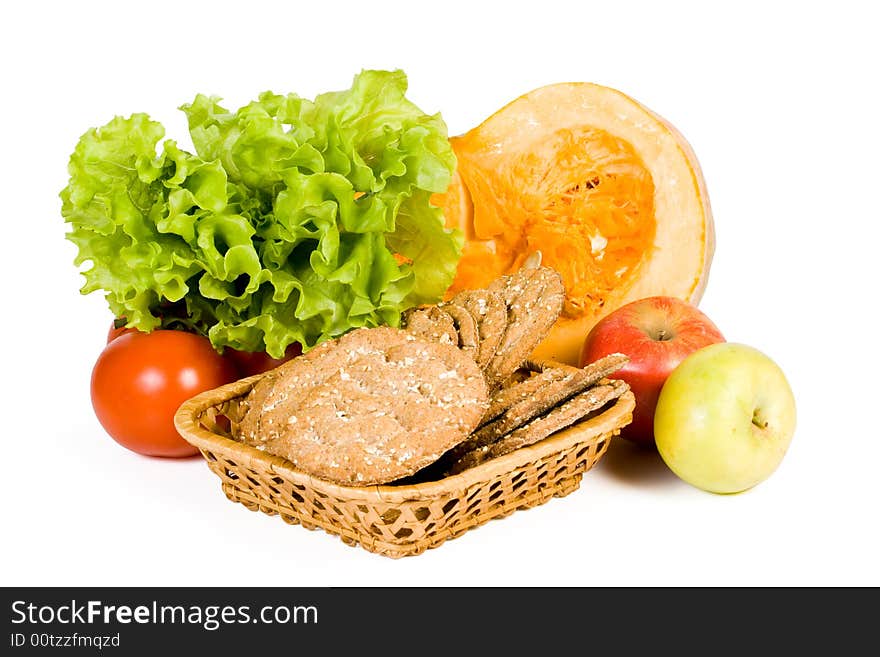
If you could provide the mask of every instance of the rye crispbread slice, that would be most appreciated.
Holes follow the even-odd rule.
[[[446,472],[447,476],[456,474],[524,446],[532,445],[548,437],[561,430],[573,425],[605,407],[625,393],[629,388],[628,384],[620,380],[608,380],[607,382],[594,386],[564,402],[554,407],[550,411],[500,438],[493,443],[471,450],[452,463]]]
[[[476,361],[479,349],[480,341],[479,331],[476,318],[466,307],[452,303],[445,303],[440,305],[441,309],[452,317],[458,336],[458,346]]]
[[[455,346],[417,337],[408,331],[386,327],[358,329],[322,344],[278,368],[255,386],[248,400],[249,409],[241,424],[241,441],[288,460],[299,470],[326,480],[345,485],[366,485],[386,483],[406,477],[437,460],[439,456],[466,438],[481,420],[488,404],[488,391],[482,372],[473,359]]]
[[[401,327],[420,337],[439,342],[456,345],[460,342],[453,318],[444,310],[436,305],[424,305],[408,309],[402,314]]]
[[[460,292],[445,305],[462,307],[474,318],[478,341],[475,358],[478,363],[485,371],[495,354],[506,329],[508,320],[507,306],[502,295],[483,289]]]
[[[562,279],[558,272],[548,267],[539,265],[535,267],[523,267],[511,274],[502,276],[491,283],[486,290],[501,295],[507,307],[507,323],[494,355],[484,369],[491,390],[498,388],[524,363],[549,332],[561,313],[565,293]]]
[[[479,427],[464,441],[452,449],[444,458],[454,461],[462,457],[466,453],[493,443],[569,399],[581,393],[612,374],[627,362],[628,358],[622,354],[611,354],[582,368],[561,364],[544,367],[530,378],[500,390],[490,397],[488,409]]]

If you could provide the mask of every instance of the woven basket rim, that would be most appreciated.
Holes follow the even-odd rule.
[[[505,455],[494,458],[460,473],[437,480],[414,484],[394,485],[386,484],[362,486],[347,486],[313,476],[298,469],[287,459],[266,453],[232,438],[211,432],[199,425],[198,417],[205,410],[246,394],[264,374],[257,374],[195,395],[180,406],[174,417],[175,427],[185,440],[201,450],[219,453],[249,467],[259,466],[295,482],[330,495],[368,502],[395,503],[444,496],[452,491],[463,492],[475,483],[484,482],[498,475],[565,449],[575,444],[595,442],[624,425],[626,417],[631,414],[635,406],[634,394],[628,390],[610,407],[597,416],[576,423],[532,445],[519,448]]]

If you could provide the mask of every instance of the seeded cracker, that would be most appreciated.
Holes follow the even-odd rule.
[[[565,377],[578,368],[567,364],[557,364],[549,367],[527,361],[506,383],[505,386],[493,392],[490,398],[488,408],[481,425],[495,419],[515,404],[539,393],[549,384]]]
[[[446,312],[436,305],[427,305],[408,309],[403,313],[401,321],[402,327],[418,336],[434,341],[457,345],[459,341],[458,333],[453,318]]]
[[[479,341],[476,358],[479,365],[484,369],[488,366],[496,352],[507,326],[507,307],[503,298],[500,294],[482,289],[462,292],[451,299],[450,303],[464,308],[474,317]]]
[[[271,389],[260,391],[255,386],[250,408],[241,427],[243,442],[290,460],[296,468],[317,477],[345,485],[366,485],[387,483],[410,475],[436,460],[443,453],[462,440],[475,428],[487,408],[487,390],[484,377],[473,359],[453,345],[429,341],[399,329],[381,327],[355,330],[335,340],[327,341],[277,369]]]
[[[442,303],[440,307],[453,318],[458,334],[458,346],[476,360],[480,343],[479,332],[476,319],[472,313],[466,308],[455,303]]]
[[[546,414],[519,428],[493,443],[468,452],[452,465],[447,474],[455,474],[522,447],[534,444],[558,431],[574,424],[618,398],[630,388],[624,381],[612,380],[604,384],[595,386],[555,407]]]
[[[574,396],[583,392],[620,368],[627,362],[628,358],[621,354],[612,354],[582,368],[562,364],[548,368],[529,379],[501,390],[490,398],[490,404],[483,423],[467,440],[452,449],[445,459],[456,460],[472,450],[489,445],[522,426],[543,415],[556,406]]]
[[[564,288],[561,277],[556,271],[544,266],[524,267],[514,273],[500,277],[488,286],[488,291],[500,294],[505,301],[508,311],[507,326],[494,356],[485,369],[490,388],[497,388],[517,370],[546,336],[561,313],[564,300]]]
[[[240,423],[239,431],[242,436],[248,436],[257,435],[260,431],[261,408],[274,386],[278,376],[278,370],[270,370],[261,377],[244,400],[242,406],[243,417]]]

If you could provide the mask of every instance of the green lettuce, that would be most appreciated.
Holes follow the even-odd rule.
[[[313,100],[267,92],[233,113],[220,105],[218,98],[201,95],[179,108],[186,114],[194,154],[165,138],[164,127],[143,113],[119,118],[83,134],[69,160],[69,183],[61,193],[62,215],[70,227],[66,237],[79,247],[74,264],[90,263],[81,292],[103,291],[113,314],[142,331],[181,326],[208,336],[218,351],[228,347],[280,357],[292,342],[306,349],[358,326],[399,325],[400,313],[410,306],[440,300],[453,279],[461,252],[462,234],[445,228],[441,210],[431,204],[431,195],[447,190],[456,162],[441,115],[427,115],[405,97],[408,82],[402,71],[363,71],[355,77],[350,90],[321,94]]]

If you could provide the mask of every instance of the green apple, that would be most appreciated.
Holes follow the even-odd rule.
[[[768,478],[781,463],[793,437],[796,423],[796,408],[792,389],[780,367],[764,353],[747,345],[727,342],[706,346],[691,353],[673,370],[660,391],[654,419],[654,432],[657,449],[667,466],[684,481],[700,489],[719,494],[737,493],[751,488]]]

